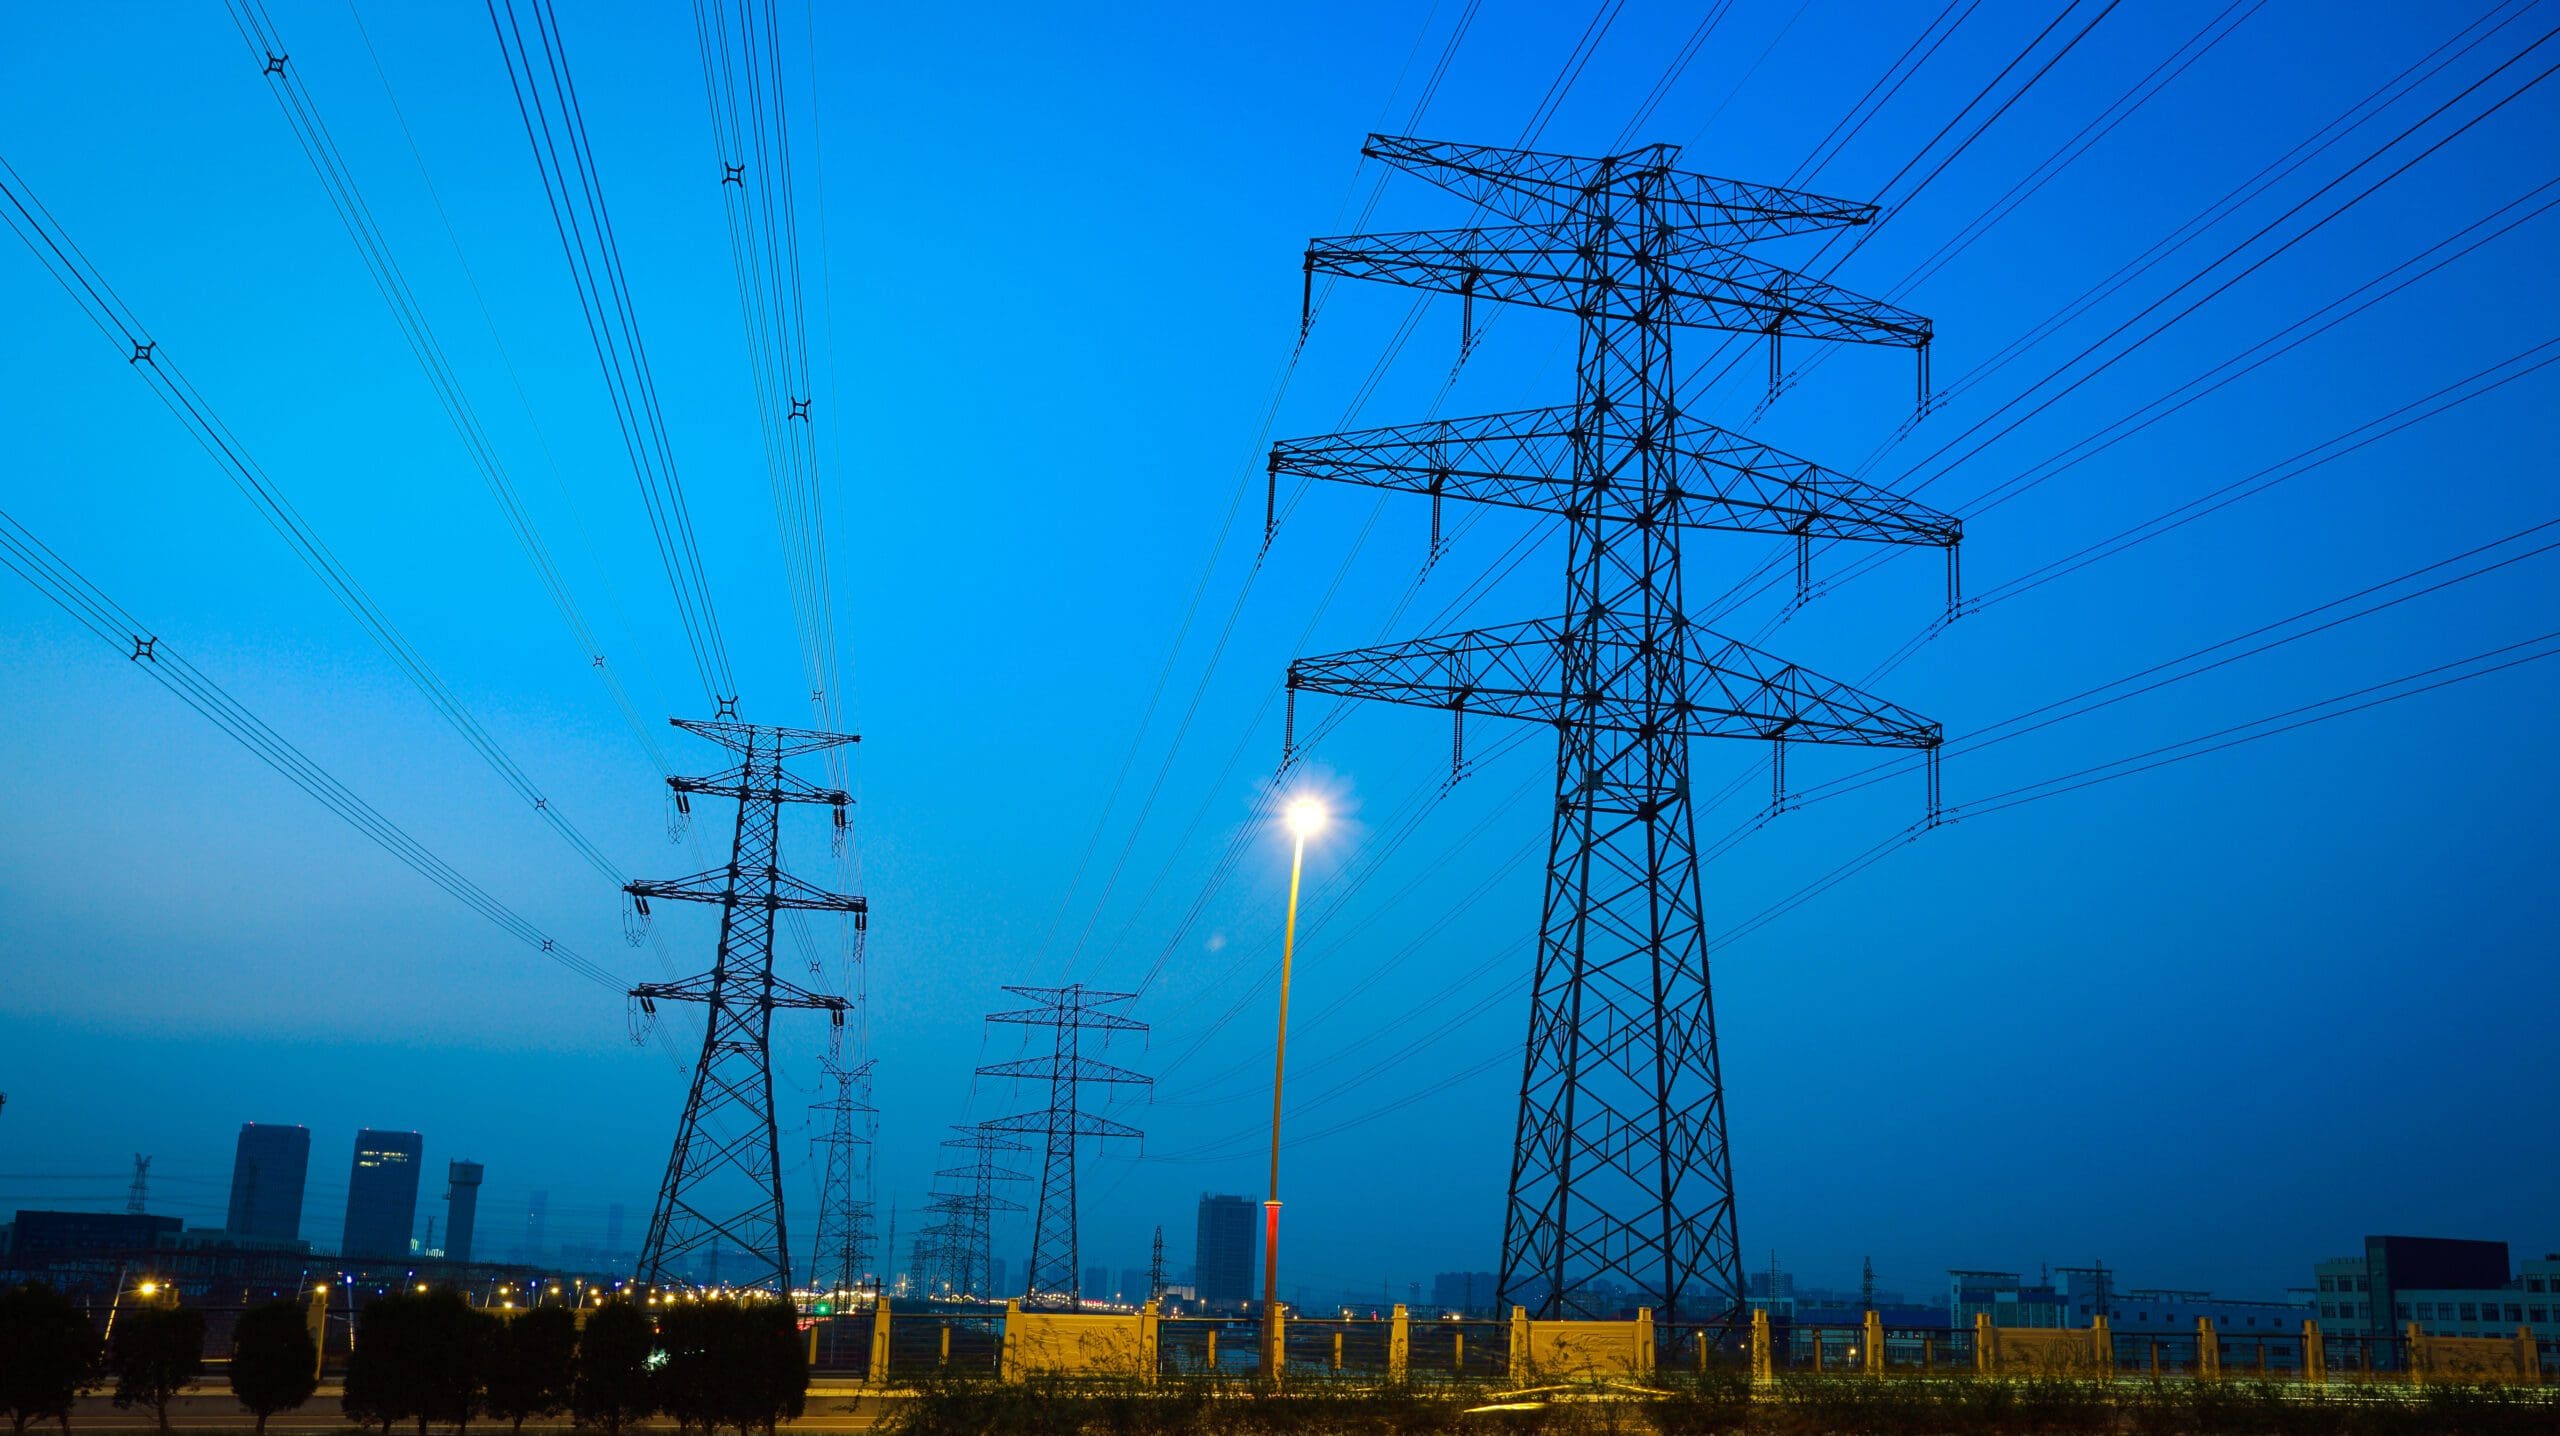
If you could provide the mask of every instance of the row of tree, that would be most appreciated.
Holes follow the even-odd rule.
[[[389,1432],[398,1423],[449,1425],[460,1434],[477,1418],[505,1421],[514,1429],[564,1415],[612,1436],[648,1416],[665,1414],[685,1432],[770,1432],[804,1410],[809,1371],[794,1312],[780,1301],[682,1303],[650,1314],[622,1299],[591,1309],[583,1326],[565,1307],[499,1314],[470,1306],[453,1291],[383,1296],[361,1309],[341,1402],[348,1419]],[[202,1376],[205,1326],[200,1313],[172,1305],[126,1307],[103,1343],[89,1317],[48,1285],[28,1284],[0,1291],[0,1411],[21,1436],[30,1421],[66,1421],[75,1399],[112,1378],[118,1407],[148,1407],[166,1432],[169,1403]],[[319,1355],[300,1303],[284,1301],[250,1309],[235,1326],[228,1372],[231,1390],[263,1433],[269,1416],[301,1407],[316,1391]]]

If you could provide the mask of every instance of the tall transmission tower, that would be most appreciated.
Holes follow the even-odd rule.
[[[823,1009],[841,1029],[848,1003],[775,976],[772,953],[776,913],[787,910],[849,913],[858,925],[867,919],[865,899],[821,890],[789,875],[781,867],[780,811],[789,803],[828,804],[841,824],[850,795],[793,777],[784,766],[793,757],[859,741],[855,736],[724,721],[673,720],[676,725],[737,753],[739,762],[709,777],[671,777],[668,784],[681,805],[696,795],[728,797],[738,804],[731,856],[727,865],[678,879],[633,881],[625,886],[638,919],[646,922],[652,899],[715,903],[722,914],[712,970],[684,981],[634,986],[630,996],[652,1017],[659,1001],[700,1002],[708,1008],[704,1040],[636,1274],[642,1285],[692,1282],[691,1258],[734,1246],[744,1259],[732,1284],[789,1293],[791,1281],[769,1047],[773,1013],[782,1009]]]
[[[1078,984],[1061,987],[1008,986],[1003,990],[1034,1001],[1035,1007],[989,1014],[987,1021],[1049,1028],[1053,1037],[1049,1055],[978,1067],[977,1074],[1047,1082],[1049,1099],[1047,1110],[994,1119],[983,1125],[996,1131],[1040,1135],[1044,1142],[1044,1162],[1025,1291],[1028,1304],[1074,1307],[1080,1300],[1075,1161],[1078,1142],[1086,1138],[1142,1138],[1141,1130],[1082,1109],[1080,1102],[1085,1085],[1151,1085],[1152,1078],[1082,1055],[1083,1033],[1146,1032],[1146,1024],[1112,1009],[1135,999],[1132,993],[1098,991]]]
[[[128,1213],[137,1215],[144,1214],[147,1208],[147,1176],[152,1157],[137,1153],[133,1155],[133,1175],[128,1194]]]
[[[855,1292],[860,1275],[871,1262],[871,1204],[862,1197],[856,1167],[866,1165],[876,1110],[867,1101],[873,1062],[869,1060],[848,1067],[830,1057],[822,1060],[822,1074],[835,1085],[834,1096],[809,1108],[827,1117],[826,1132],[812,1143],[819,1148],[821,1175],[816,1234],[811,1248],[809,1285],[812,1290],[843,1295]]]
[[[1161,1301],[1165,1290],[1164,1235],[1162,1224],[1158,1224],[1154,1230],[1149,1277],[1149,1301]]]
[[[1912,347],[1926,364],[1928,320],[1743,255],[1737,244],[1872,221],[1874,207],[1677,171],[1670,145],[1597,159],[1371,136],[1362,153],[1435,182],[1509,222],[1491,227],[1316,239],[1305,254],[1309,301],[1316,274],[1379,280],[1465,299],[1519,304],[1571,313],[1578,321],[1577,395],[1572,405],[1281,442],[1269,458],[1274,497],[1281,474],[1426,494],[1453,498],[1559,515],[1567,522],[1563,615],[1295,661],[1288,674],[1291,707],[1300,691],[1446,709],[1457,726],[1456,762],[1469,714],[1542,721],[1559,735],[1551,836],[1505,1221],[1498,1300],[1553,1317],[1641,1302],[1667,1318],[1733,1319],[1745,1300],[1691,811],[1688,740],[1701,736],[1750,738],[1796,742],[1911,748],[1926,752],[1934,814],[1938,725],[1691,623],[1681,594],[1681,530],[1712,529],[1793,537],[1801,580],[1813,541],[1856,540],[1946,547],[1952,598],[1957,520],[1689,417],[1677,397],[1671,338],[1682,327],[1768,335],[1773,354],[1782,336]]]
[[[932,1208],[946,1226],[938,1253],[944,1278],[954,1292],[986,1298],[994,1295],[992,1226],[995,1213],[1024,1211],[1022,1204],[998,1194],[996,1185],[1029,1180],[1028,1174],[997,1165],[1000,1154],[1029,1151],[1027,1143],[984,1125],[953,1127],[957,1135],[942,1141],[943,1148],[966,1155],[967,1164],[938,1170],[937,1179],[958,1183],[958,1188],[935,1193]]]

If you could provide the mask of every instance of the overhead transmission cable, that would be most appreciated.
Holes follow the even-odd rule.
[[[549,1],[517,0],[485,1],[605,384],[706,698],[721,715],[735,715],[739,695],[707,578],[569,65]]]
[[[558,810],[399,629],[251,455],[10,166],[0,158],[0,215],[99,331],[117,345],[130,370],[148,385],[277,533],[446,721],[502,780],[590,865],[619,885],[624,876],[603,851]]]
[[[618,993],[626,986],[616,975],[554,938],[467,878],[345,785],[208,677],[154,629],[117,603],[4,510],[0,512],[0,560],[119,655],[373,843],[474,912],[581,977]]]

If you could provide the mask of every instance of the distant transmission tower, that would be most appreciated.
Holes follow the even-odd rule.
[[[1906,346],[1920,352],[1924,398],[1929,321],[1742,255],[1738,243],[1871,221],[1874,207],[1676,171],[1669,145],[1593,159],[1372,136],[1362,152],[1450,189],[1508,222],[1485,228],[1317,239],[1305,254],[1310,315],[1316,273],[1379,280],[1465,298],[1510,303],[1570,312],[1579,320],[1578,397],[1572,405],[1281,442],[1269,458],[1274,499],[1282,473],[1426,494],[1454,498],[1559,515],[1566,520],[1565,608],[1562,616],[1296,661],[1288,689],[1448,710],[1457,726],[1481,714],[1552,724],[1559,742],[1549,858],[1506,1213],[1498,1300],[1552,1317],[1645,1303],[1664,1319],[1737,1317],[1744,1295],[1691,810],[1688,739],[1745,737],[1788,742],[1900,747],[1925,751],[1935,813],[1937,724],[1694,625],[1683,607],[1680,530],[1718,529],[1794,538],[1801,586],[1813,541],[1858,540],[1947,547],[1952,601],[1956,520],[1690,418],[1679,406],[1670,341],[1683,326],[1769,336],[1774,370],[1782,336]]]
[[[731,857],[725,866],[679,879],[631,882],[626,888],[639,921],[647,921],[651,899],[718,904],[722,916],[714,965],[707,974],[673,983],[639,985],[630,992],[646,1015],[663,999],[706,1004],[706,1034],[637,1270],[640,1284],[690,1283],[696,1254],[715,1262],[722,1246],[737,1248],[744,1259],[732,1284],[789,1293],[791,1283],[769,1050],[772,1015],[778,1009],[825,1009],[840,1028],[848,1003],[776,977],[772,960],[775,917],[780,910],[850,913],[859,926],[868,914],[864,898],[820,890],[781,871],[780,812],[787,803],[829,804],[840,824],[850,796],[794,777],[783,766],[794,757],[858,741],[854,736],[720,721],[675,720],[675,724],[739,754],[739,763],[710,777],[668,779],[681,809],[694,794],[727,797],[738,803]]]
[[[1049,1102],[1046,1110],[991,1120],[983,1125],[993,1130],[1038,1135],[1044,1139],[1045,1155],[1025,1293],[1030,1304],[1073,1307],[1080,1300],[1075,1159],[1078,1141],[1085,1138],[1140,1138],[1140,1130],[1081,1109],[1080,1096],[1085,1084],[1151,1084],[1149,1077],[1081,1055],[1083,1032],[1144,1032],[1147,1025],[1111,1009],[1133,1000],[1136,994],[1096,991],[1079,984],[1062,987],[1007,986],[1004,990],[1039,1004],[1033,1008],[989,1014],[987,1021],[1049,1028],[1052,1034],[1051,1054],[978,1068],[978,1074],[1048,1082]]]
[[[987,1298],[994,1296],[992,1219],[997,1212],[1021,1212],[1023,1204],[997,1194],[996,1185],[1028,1180],[1028,1174],[997,1165],[999,1154],[1029,1151],[1027,1144],[986,1125],[953,1127],[958,1135],[943,1141],[943,1148],[967,1155],[967,1164],[938,1170],[937,1178],[958,1186],[935,1193],[932,1206],[945,1230],[940,1255],[944,1278],[955,1293]]]
[[[1164,1248],[1164,1234],[1162,1225],[1158,1224],[1154,1230],[1149,1279],[1149,1301],[1160,1301],[1164,1295],[1165,1285]]]
[[[152,1158],[136,1152],[133,1156],[133,1175],[128,1195],[128,1213],[137,1215],[144,1214],[147,1209],[147,1174]]]
[[[851,1294],[871,1259],[871,1204],[862,1198],[856,1169],[866,1162],[875,1110],[867,1101],[872,1060],[848,1067],[830,1058],[823,1060],[822,1074],[835,1084],[834,1097],[809,1108],[828,1117],[825,1134],[813,1140],[819,1151],[821,1175],[816,1234],[811,1250],[809,1287],[814,1291]]]

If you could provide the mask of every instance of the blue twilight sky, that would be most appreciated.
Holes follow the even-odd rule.
[[[1602,4],[1603,29],[1581,3],[896,7],[821,3],[785,23],[820,390],[834,606],[853,679],[880,1199],[911,1232],[947,1127],[1031,1103],[970,1069],[1023,1050],[979,1021],[1009,981],[1140,986],[1151,1038],[1109,1048],[1160,1084],[1111,1110],[1149,1136],[1085,1160],[1085,1260],[1137,1267],[1156,1223],[1183,1262],[1200,1191],[1257,1191],[1285,838],[1260,825],[1289,657],[1556,611],[1561,550],[1523,515],[1450,513],[1455,543],[1425,576],[1426,504],[1332,485],[1300,495],[1256,568],[1267,439],[1570,399],[1569,321],[1505,313],[1451,385],[1459,306],[1435,302],[1382,374],[1411,296],[1344,285],[1290,367],[1305,239],[1355,228],[1380,176],[1356,151],[1370,128],[1595,154],[1616,144],[1710,11],[1721,16],[1636,131],[1704,171],[1889,202],[1835,279],[1931,315],[1943,408],[1909,437],[1910,355],[1789,345],[1795,385],[1761,415],[1762,351],[1683,331],[1695,412],[1967,514],[1967,593],[1999,586],[2342,435],[2364,447],[1965,618],[1872,686],[1966,735],[2560,517],[2553,461],[2560,120],[2551,6],[2446,5],[1988,0],[1913,50],[1941,9],[1851,0]],[[1821,1281],[1931,1290],[1946,1267],[2106,1261],[2134,1282],[2272,1295],[2371,1231],[2487,1236],[2553,1249],[2560,1161],[2535,1120],[2560,1098],[2554,662],[2535,662],[1892,843],[1924,804],[1913,774],[1753,826],[1767,754],[1700,744],[1700,820],[1744,1246]],[[615,1202],[642,1226],[684,1086],[662,1047],[632,1042],[622,999],[534,953],[398,866],[11,577],[0,594],[0,1206],[120,1203],[129,1153],[152,1152],[155,1205],[216,1223],[238,1122],[306,1122],[316,1136],[306,1235],[334,1240],[355,1127],[419,1128],[428,1158],[486,1162],[483,1230],[500,1250],[541,1188],[554,1239],[595,1240]],[[655,772],[548,601],[401,341],[220,2],[14,8],[0,50],[0,151],[366,588],[557,807],[635,875],[684,872]],[[1310,761],[1346,818],[1311,851],[1291,1057],[1290,1272],[1321,1294],[1495,1265],[1552,758],[1545,738],[1476,725],[1473,773],[1444,797],[1445,721],[1386,707],[1341,715]],[[0,244],[0,506],[407,831],[548,933],[631,981],[668,971],[621,940],[616,894],[457,740],[19,245]],[[651,723],[702,705],[482,6],[273,0],[273,18],[549,544]],[[682,5],[563,2],[561,21],[721,617],[754,717],[807,721],[691,25]],[[2552,650],[2560,576],[2549,529],[2311,620],[2443,588],[1946,763],[1959,805],[2523,643],[2437,679]],[[1819,671],[1857,682],[1927,626],[1943,601],[1936,557],[1906,553],[1787,618],[1783,583],[1715,621]],[[2422,268],[2499,233],[2282,355],[1985,513],[1983,497],[2421,254]],[[2387,106],[1997,369],[2004,352],[2428,55]],[[787,1020],[775,1039],[786,1158],[804,1232],[822,1024]],[[1697,612],[1782,545],[1719,534],[1686,550]],[[1399,176],[1366,227],[1463,224],[1463,204]],[[1788,765],[1798,790],[1866,766],[1857,752],[1804,751]],[[707,964],[710,923],[661,912],[675,963]],[[1734,931],[1879,844],[1880,859],[1747,932]],[[831,872],[816,820],[787,838],[813,880]],[[2020,182],[2080,136],[2095,142],[2031,190]],[[706,746],[662,736],[679,769],[713,766]]]

